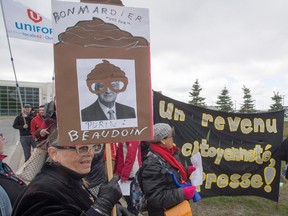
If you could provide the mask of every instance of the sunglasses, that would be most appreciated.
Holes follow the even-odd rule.
[[[71,146],[53,146],[58,149],[67,150],[71,149],[76,150],[77,153],[81,156],[83,156],[92,150],[95,152],[93,153],[100,153],[103,147],[103,144],[96,144],[92,145],[87,145]]]

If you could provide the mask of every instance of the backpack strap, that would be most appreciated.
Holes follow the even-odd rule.
[[[161,172],[163,174],[165,174],[169,172],[170,171],[166,168],[165,164],[164,159],[161,158],[157,153],[150,151],[149,151],[146,156],[148,159],[148,157],[152,157],[158,159],[158,160],[160,163],[162,167]],[[138,182],[141,189],[142,191],[143,189],[142,184],[142,180],[141,178],[143,169],[145,165],[142,164],[142,165],[137,172],[135,176],[136,177]]]
[[[150,151],[149,151],[147,155],[148,156],[150,156],[156,159],[158,159],[158,160],[160,163],[162,167],[161,173],[164,174],[168,173],[169,171],[169,170],[166,166],[165,160],[158,154],[154,152]]]

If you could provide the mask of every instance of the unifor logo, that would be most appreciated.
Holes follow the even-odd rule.
[[[27,13],[29,18],[30,19],[34,22],[37,23],[42,21],[42,17],[37,13],[30,9],[27,9]]]

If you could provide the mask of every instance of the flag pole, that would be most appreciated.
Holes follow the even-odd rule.
[[[54,90],[55,86],[55,71],[53,71],[52,84],[51,89],[52,87],[52,100],[56,99],[55,98],[55,94]]]
[[[21,114],[23,111],[23,103],[20,91],[20,89],[17,79],[15,67],[11,49],[10,42],[7,29],[5,15],[3,7],[2,0],[0,0],[1,4],[2,14],[4,22],[4,24],[6,32],[6,36],[8,44],[10,54],[10,58],[12,65],[13,70],[16,84],[16,88],[18,93],[19,100],[21,108]],[[26,123],[25,118],[23,118],[24,120],[25,125]]]

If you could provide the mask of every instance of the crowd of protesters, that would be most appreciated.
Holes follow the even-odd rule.
[[[195,170],[194,166],[184,167],[181,163],[179,156],[180,151],[173,141],[174,130],[168,124],[158,123],[154,125],[154,139],[150,141],[131,141],[110,143],[112,151],[112,159],[114,163],[114,177],[108,181],[105,165],[105,144],[61,146],[58,140],[57,122],[54,101],[43,106],[39,106],[39,111],[33,115],[31,111],[31,105],[25,103],[23,112],[16,117],[13,126],[20,131],[20,141],[24,151],[25,160],[29,160],[28,147],[30,152],[42,140],[46,140],[48,144],[46,147],[49,157],[38,175],[30,182],[26,183],[17,177],[9,166],[1,160],[6,157],[3,153],[4,137],[0,135],[0,204],[1,215],[96,215],[110,215],[114,205],[117,210],[117,215],[138,215],[139,213],[131,201],[131,196],[123,195],[118,183],[132,181],[139,167],[143,166],[142,172],[140,176],[144,193],[148,201],[148,215],[164,215],[164,210],[174,206],[186,199],[191,200],[194,195],[195,187],[180,188],[175,185],[172,176],[163,173],[163,167],[173,173],[180,182],[186,181],[188,176]],[[126,204],[127,208],[123,207],[119,201],[122,197]],[[282,160],[287,160],[287,154],[283,154]],[[288,147],[286,139],[283,146]]]
[[[117,211],[117,215],[139,215],[132,203],[129,195],[123,196],[120,188],[117,182],[125,182],[133,180],[136,172],[142,166],[142,162],[148,152],[154,152],[149,148],[150,142],[131,141],[123,142],[110,143],[112,150],[111,154],[114,161],[114,178],[110,181],[108,181],[105,165],[105,151],[104,144],[66,146],[60,146],[58,139],[57,121],[54,102],[50,102],[44,106],[39,106],[38,112],[33,115],[31,111],[31,105],[25,103],[23,112],[14,119],[13,128],[20,130],[20,141],[24,151],[25,161],[28,161],[32,149],[36,147],[41,140],[46,140],[47,144],[46,148],[49,156],[41,170],[31,182],[26,183],[17,177],[11,169],[9,178],[11,182],[11,188],[15,195],[11,196],[7,186],[1,182],[0,189],[6,191],[0,198],[3,205],[7,204],[5,208],[10,216],[13,208],[12,215],[49,215],[53,214],[58,215],[110,215],[113,207],[116,206]],[[128,208],[124,208],[119,201],[122,196],[125,203]],[[159,136],[159,133],[165,133],[156,128],[155,136]],[[9,203],[5,202],[5,194],[8,194]],[[180,166],[173,169],[178,170]],[[0,142],[3,143],[3,138]]]

